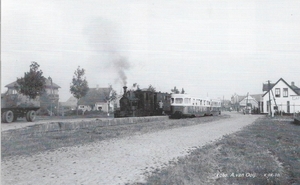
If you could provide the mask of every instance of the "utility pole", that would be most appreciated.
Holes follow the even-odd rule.
[[[52,102],[53,90],[52,83],[53,85],[52,80],[52,79],[49,75],[48,80],[50,80],[51,85],[50,94],[50,99],[49,97],[50,101],[51,110],[49,111],[51,111],[50,114],[51,117],[52,115]]]
[[[268,80],[268,84],[269,98],[269,115],[271,116],[272,115],[271,104],[271,99],[270,92],[271,94],[270,90],[271,92],[270,84],[270,80]]]
[[[247,114],[249,110],[248,109],[248,104],[249,92],[247,94],[246,105],[245,110]]]

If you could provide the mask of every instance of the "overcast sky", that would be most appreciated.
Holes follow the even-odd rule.
[[[268,0],[249,0],[245,1],[231,0],[186,1],[176,0],[154,0],[150,1],[134,0],[88,0],[84,1],[74,0],[2,0],[1,13],[1,93],[6,90],[4,86],[23,76],[24,72],[29,71],[30,61],[37,61],[46,78],[51,76],[54,82],[60,86],[60,101],[65,101],[71,96],[69,88],[74,71],[79,65],[86,70],[86,76],[90,87],[107,87],[110,83],[119,94],[124,83],[129,87],[134,83],[138,83],[141,88],[146,88],[151,84],[159,91],[169,92],[175,86],[179,89],[184,88],[185,92],[196,96],[228,99],[235,93],[242,95],[262,93],[262,84],[269,80],[274,83],[281,77],[289,83],[293,81],[300,87],[300,1]],[[123,72],[127,78],[119,79]]]

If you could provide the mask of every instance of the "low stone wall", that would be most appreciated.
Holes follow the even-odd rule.
[[[102,127],[109,126],[113,126],[140,123],[157,121],[161,121],[169,119],[168,116],[152,116],[150,117],[137,117],[115,118],[96,118],[93,120],[88,120],[86,121],[81,119],[77,121],[70,121],[66,120],[62,122],[53,121],[49,120],[49,123],[38,124],[18,129],[13,130],[12,131],[6,134],[12,134],[11,132],[13,132],[13,134],[40,134],[47,132],[51,132],[64,131],[80,129]],[[2,135],[6,135],[5,131],[4,134],[2,131]]]

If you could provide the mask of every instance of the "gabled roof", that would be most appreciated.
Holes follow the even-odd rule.
[[[48,79],[44,80],[46,81],[46,88],[51,88],[51,81]],[[60,88],[62,88],[53,82],[52,83],[52,88],[56,89]]]
[[[300,94],[300,88],[293,84],[291,84],[291,87],[296,91],[299,96]]]
[[[262,100],[262,98],[263,94],[254,94],[249,96],[253,97],[257,102],[258,102]]]
[[[9,88],[13,88],[17,85],[18,86],[17,82],[15,81],[11,83],[5,86],[5,87]],[[51,81],[47,79],[45,80],[46,82],[46,88],[51,88]],[[52,83],[52,88],[56,89],[61,88],[61,87],[54,83]]]
[[[16,81],[14,82],[13,82],[5,86],[5,87],[10,88],[14,88],[16,84],[17,85],[18,85]]]
[[[281,78],[272,86],[271,87],[268,91],[263,94],[263,98],[266,94],[268,94],[270,90],[272,90],[273,87],[277,85],[280,81],[282,81],[293,91],[298,95],[300,95],[296,90],[292,87],[282,78]]]
[[[106,102],[110,94],[111,88],[89,88],[89,90],[86,95],[79,100],[78,104],[81,105],[93,105],[98,102]]]
[[[246,97],[239,102],[240,104],[244,101],[248,102],[247,101],[250,103],[252,101],[253,101],[257,103],[261,100],[258,101],[251,95],[247,96],[244,96]]]
[[[69,106],[70,107],[75,106],[76,108],[77,104],[77,99],[75,97],[71,96],[66,102],[60,102],[62,106]]]

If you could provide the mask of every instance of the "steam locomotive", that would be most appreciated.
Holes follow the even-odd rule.
[[[140,89],[133,91],[131,90],[127,91],[127,87],[125,86],[122,88],[124,89],[124,93],[122,97],[119,102],[120,102],[120,108],[116,110],[115,109],[114,116],[115,118],[124,117],[131,117],[152,116],[156,116],[160,115],[169,114],[171,113],[171,94],[167,93],[159,92],[154,92],[146,90],[142,90]]]

